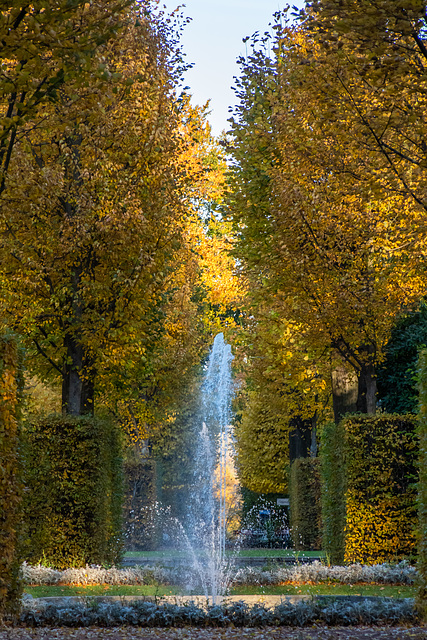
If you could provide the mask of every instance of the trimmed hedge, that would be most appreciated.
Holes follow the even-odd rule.
[[[396,561],[415,554],[416,497],[418,441],[416,433],[417,419],[412,415],[381,414],[373,416],[359,414],[346,416],[337,427],[332,422],[323,427],[321,452],[322,464],[322,494],[324,527],[323,546],[333,564],[341,564],[343,560],[347,562],[376,563]]]
[[[19,531],[21,520],[22,483],[20,457],[20,402],[22,395],[23,384],[22,367],[22,353],[18,347],[16,339],[11,335],[0,337],[0,495],[0,622],[4,616],[15,613],[19,610],[22,588],[19,578],[19,568],[22,560],[20,556]]]
[[[419,442],[419,472],[418,495],[418,524],[419,528],[418,549],[418,566],[417,566],[419,577],[416,602],[417,607],[424,620],[427,618],[427,350],[422,350],[419,357],[418,368],[419,410],[418,432]]]
[[[323,426],[321,433],[320,462],[321,484],[322,521],[323,525],[322,546],[327,555],[328,563],[334,565],[342,565],[344,561],[345,543],[344,533],[346,513],[345,504],[345,485],[346,473],[344,457],[344,431],[341,423],[337,425],[332,421]]]
[[[109,420],[90,417],[51,416],[29,424],[25,431],[25,476],[26,491],[24,502],[25,535],[24,546],[25,559],[32,563],[43,562],[60,569],[91,564],[111,564],[119,561],[122,549],[122,521],[123,487],[121,445],[121,437],[118,428]]]
[[[399,560],[414,554],[416,549],[415,529],[417,520],[416,505],[416,496],[418,441],[416,433],[416,416],[410,415],[380,414],[376,416],[357,415],[344,418],[343,425],[345,433],[347,478],[346,499],[345,562],[361,562],[370,564]]]
[[[309,550],[321,548],[321,533],[322,529],[321,516],[320,464],[319,458],[310,457],[308,458],[297,458],[292,464],[290,470],[290,482],[289,486],[291,535],[295,550]]]

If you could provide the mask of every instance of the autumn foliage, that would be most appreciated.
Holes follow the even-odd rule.
[[[1,336],[0,343],[0,456],[1,460],[0,471],[0,544],[2,551],[0,558],[0,621],[6,615],[16,612],[19,607],[19,599],[22,591],[22,587],[19,577],[19,569],[22,559],[20,528],[22,504],[21,506],[23,488],[20,443],[21,426],[20,421],[20,402],[22,398],[22,354],[19,349],[16,338],[11,335]]]
[[[30,60],[35,75],[46,88],[58,65],[60,78],[49,92],[38,95],[21,118],[21,108],[7,97],[8,88],[16,92],[24,81],[19,64],[24,53],[13,40],[7,65],[12,79],[3,85],[4,104],[11,104],[16,132],[4,172],[4,189],[1,196],[2,269],[0,276],[2,295],[2,321],[24,334],[29,351],[29,361],[40,376],[62,386],[62,409],[70,414],[93,413],[95,395],[118,413],[116,390],[133,402],[151,399],[152,389],[164,391],[170,368],[193,368],[206,346],[194,289],[203,285],[202,266],[192,246],[203,243],[203,225],[198,215],[205,203],[220,198],[224,162],[210,134],[204,108],[191,107],[189,96],[177,88],[185,66],[179,46],[179,26],[148,1],[135,6],[113,1],[102,5],[77,3],[59,19],[57,12],[23,11],[21,25],[12,6],[3,28],[20,23],[33,51],[41,44],[52,51],[39,61]],[[29,26],[52,20],[49,28],[63,35],[64,59],[61,66],[53,40],[40,44]],[[75,70],[66,65],[73,54],[79,58]],[[67,33],[76,32],[75,47],[65,38]],[[137,406],[136,414],[147,415],[146,407]],[[199,255],[207,256],[205,241]]]
[[[283,441],[289,421],[298,418],[325,423],[334,418],[337,424],[345,413],[375,414],[377,407],[376,380],[395,324],[419,306],[426,289],[425,164],[425,3],[385,0],[376,3],[347,0],[312,0],[294,21],[285,11],[276,14],[270,34],[255,34],[248,42],[248,55],[240,60],[241,72],[236,85],[237,104],[232,117],[229,146],[234,162],[231,167],[227,215],[235,234],[234,255],[246,290],[242,306],[242,330],[237,344],[241,384],[238,406],[242,468],[258,455],[273,478],[271,460],[286,459]],[[394,496],[379,502],[375,527],[370,519],[375,509],[365,509],[366,523],[356,523],[360,502],[356,494],[348,495],[353,534],[348,530],[348,559],[373,559],[391,554],[391,545],[386,550],[385,531],[402,541],[395,554],[411,553],[415,542],[408,525],[413,515],[412,497],[397,509]],[[342,502],[337,502],[324,521],[326,544],[335,562],[344,555]],[[276,440],[265,430],[271,448],[264,450],[263,419],[266,412],[275,428]],[[331,506],[343,480],[338,478],[328,497]],[[362,528],[370,531],[369,541],[362,541]],[[330,424],[323,434],[327,440]]]
[[[25,451],[24,480],[27,488],[24,501],[24,533],[23,550],[25,559],[34,564],[45,562],[56,568],[79,567],[88,564],[115,564],[120,558],[123,544],[122,529],[123,480],[122,473],[122,439],[117,427],[109,420],[86,416],[77,418],[51,416],[28,424],[24,432]]]
[[[338,426],[331,423],[326,426],[321,448],[324,537],[323,545],[333,562],[341,561],[374,564],[380,562],[391,562],[416,554],[416,495],[418,444],[416,433],[417,417],[408,415],[380,414],[375,417],[355,415],[346,417]]]

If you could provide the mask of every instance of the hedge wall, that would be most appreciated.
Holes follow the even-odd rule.
[[[290,470],[290,482],[289,486],[291,535],[295,550],[309,550],[321,548],[321,533],[322,529],[321,518],[320,463],[318,458],[310,457],[308,458],[297,458],[292,464]]]
[[[321,436],[322,513],[323,519],[323,547],[332,565],[347,562],[377,563],[402,559],[415,554],[416,496],[418,442],[416,433],[417,419],[412,415],[381,414],[373,416],[359,414],[347,416],[337,425],[330,423],[324,426]]]
[[[418,432],[420,452],[419,457],[418,511],[418,524],[419,528],[418,551],[418,569],[419,581],[416,601],[417,607],[423,618],[427,619],[427,349],[420,352],[418,367],[419,411]]]
[[[344,533],[346,512],[345,507],[345,486],[346,472],[344,460],[344,432],[342,424],[337,425],[332,421],[323,426],[320,437],[321,443],[320,452],[322,520],[323,525],[322,546],[327,555],[329,564],[342,565],[344,561],[345,547]]]
[[[25,482],[24,513],[25,529],[24,552],[26,560],[32,563],[45,562],[59,569],[74,566],[83,566],[89,563],[110,564],[119,561],[122,549],[122,524],[123,482],[120,432],[111,421],[91,417],[51,416],[34,422],[25,429]]]
[[[20,419],[19,410],[23,384],[21,363],[22,359],[22,354],[14,337],[10,335],[0,337],[0,495],[0,623],[4,616],[15,613],[19,607],[22,589],[19,578],[19,568],[21,563],[19,537],[21,514],[22,486],[20,456]]]
[[[347,480],[346,497],[345,558],[347,562],[375,563],[399,560],[414,554],[416,545],[415,530],[417,518],[416,509],[416,496],[418,441],[416,433],[417,419],[412,415],[380,414],[376,416],[357,415],[344,418],[343,423],[345,434]]]

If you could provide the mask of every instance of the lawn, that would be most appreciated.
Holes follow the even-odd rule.
[[[173,595],[182,593],[182,589],[179,587],[160,585],[162,586],[152,585],[133,586],[127,585],[120,585],[116,586],[104,585],[82,586],[58,585],[48,586],[44,585],[42,586],[26,586],[23,591],[35,597],[68,596],[80,596],[85,597],[105,595],[112,596],[154,596]]]
[[[404,585],[390,585],[362,584],[346,585],[337,583],[319,584],[294,584],[274,585],[262,587],[256,586],[239,586],[232,590],[230,594],[243,595],[313,595],[311,596],[320,595],[336,596],[340,595],[369,596],[407,598],[415,596],[415,587]]]
[[[366,584],[344,585],[335,583],[310,585],[298,583],[260,587],[261,586],[237,586],[230,590],[230,595],[329,595],[349,595],[395,597],[399,598],[414,597],[416,587],[399,585],[382,585]],[[179,587],[160,585],[162,586],[152,585],[132,586],[128,585],[114,586],[105,585],[83,586],[69,586],[65,585],[59,586],[25,586],[25,592],[35,597],[60,596],[79,596],[86,597],[103,595],[120,596],[151,596],[178,595],[183,593]]]

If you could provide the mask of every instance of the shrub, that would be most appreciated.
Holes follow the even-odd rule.
[[[427,300],[422,300],[418,310],[409,313],[397,321],[385,348],[385,358],[377,372],[377,383],[379,404],[386,412],[399,414],[410,413],[417,414],[419,401],[416,376],[419,347],[427,344]]]
[[[322,518],[323,527],[322,545],[331,564],[342,565],[344,560],[345,544],[344,534],[345,520],[345,478],[346,474],[344,463],[344,432],[341,422],[338,426],[331,421],[323,426],[321,433],[320,462]]]
[[[72,566],[83,566],[89,563],[113,563],[119,561],[122,545],[122,474],[121,441],[119,431],[111,421],[90,417],[53,416],[31,423],[25,430],[26,458],[25,482],[27,489],[24,502],[25,534],[24,556],[31,562],[44,562],[59,569]]]
[[[295,550],[321,549],[321,532],[322,526],[321,522],[320,481],[320,467],[319,458],[309,458],[299,458],[293,461],[290,471],[290,484],[289,488],[290,504],[290,515],[291,533]]]
[[[423,350],[420,354],[418,366],[419,410],[418,432],[420,453],[419,458],[418,510],[419,526],[418,553],[418,564],[419,580],[417,594],[417,606],[424,619],[427,618],[427,351]]]
[[[416,434],[416,416],[410,415],[380,414],[376,416],[352,415],[345,417],[338,426],[331,422],[324,426],[321,438],[321,457],[323,536],[323,546],[333,564],[341,564],[345,561],[372,563],[395,561],[415,554],[416,494],[418,441]]]
[[[418,442],[416,434],[416,416],[410,415],[380,414],[376,416],[357,415],[344,418],[343,423],[345,438],[347,482],[346,495],[345,557],[346,562],[374,563],[399,560],[415,553],[416,493]]]
[[[21,363],[22,359],[22,354],[13,336],[9,335],[0,337],[0,494],[0,621],[3,616],[14,613],[19,605],[21,590],[19,578],[19,567],[21,563],[18,532],[20,527],[21,515],[22,484],[20,462],[20,421],[19,408],[23,384]]]
[[[417,617],[413,605],[413,601],[382,598],[371,600],[353,601],[344,599],[321,598],[294,604],[284,602],[271,609],[259,604],[249,607],[243,602],[230,603],[201,607],[191,602],[185,605],[167,604],[158,605],[147,601],[137,601],[124,604],[91,602],[66,606],[52,605],[42,608],[31,607],[31,603],[23,608],[20,621],[28,627],[87,627],[91,626],[108,627],[128,625],[142,627],[182,627],[186,626],[207,627],[246,627],[283,626],[302,627],[321,623],[329,625],[349,626],[354,625],[390,625],[416,623]]]

